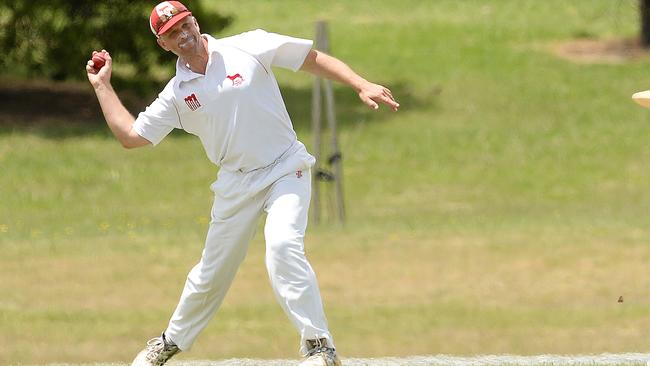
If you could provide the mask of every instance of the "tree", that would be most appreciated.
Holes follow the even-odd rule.
[[[641,43],[643,47],[650,47],[650,0],[639,0],[640,2],[641,30]]]
[[[164,78],[160,75],[160,65],[170,66],[176,58],[161,51],[155,41],[148,25],[148,19],[155,1],[142,0],[0,0],[0,54],[0,73],[28,77],[44,77],[56,80],[80,79],[85,77],[84,67],[93,50],[106,48],[120,67],[113,75],[117,83],[146,87],[156,80]],[[215,33],[224,29],[233,19],[205,9],[198,0],[184,0],[184,4],[188,6],[200,22],[202,32]]]

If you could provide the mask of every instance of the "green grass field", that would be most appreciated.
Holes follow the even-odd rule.
[[[331,327],[343,357],[372,357],[435,354],[555,354],[649,352],[650,304],[650,112],[632,104],[631,93],[650,88],[650,58],[611,64],[579,64],[556,57],[551,51],[556,43],[582,37],[597,39],[634,38],[639,30],[637,0],[533,0],[341,1],[221,1],[207,3],[236,18],[224,36],[255,28],[311,38],[315,19],[329,20],[333,53],[369,79],[389,86],[402,106],[398,113],[368,111],[351,91],[340,86],[336,91],[344,164],[348,220],[344,228],[328,223],[309,227],[307,253],[318,275]],[[64,120],[23,128],[19,120],[0,129],[0,364],[127,362],[147,340],[163,330],[180,294],[187,272],[200,256],[212,201],[209,185],[216,175],[196,138],[175,133],[156,148],[124,151],[103,125]],[[264,242],[259,231],[226,301],[193,350],[179,359],[297,358],[298,337],[272,296],[263,262]],[[313,144],[309,128],[311,80],[306,74],[277,71],[298,134],[307,145]]]

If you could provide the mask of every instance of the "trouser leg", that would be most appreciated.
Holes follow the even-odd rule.
[[[189,273],[179,302],[165,333],[181,350],[186,351],[191,347],[198,335],[205,327],[222,302],[246,253],[249,242],[253,237],[261,210],[261,204],[254,200],[250,200],[244,205],[235,208],[226,200],[220,200],[213,205],[212,216],[201,260]]]
[[[311,339],[326,338],[333,347],[333,341],[329,331],[315,274],[305,255],[303,241],[307,224],[307,218],[310,200],[311,186],[309,172],[303,172],[302,177],[293,173],[286,176],[274,183],[269,192],[265,207],[268,214],[265,225],[266,253],[266,264],[273,290],[279,303],[295,327],[299,330],[301,337],[301,352],[306,353],[306,340]]]

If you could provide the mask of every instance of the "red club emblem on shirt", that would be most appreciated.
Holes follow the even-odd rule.
[[[192,111],[194,111],[200,107],[201,107],[201,105],[196,96],[193,92],[192,94],[184,98],[184,100],[188,106]]]
[[[244,80],[242,76],[238,73],[237,73],[233,75],[228,75],[227,78],[231,80],[233,86],[237,86],[241,85]]]

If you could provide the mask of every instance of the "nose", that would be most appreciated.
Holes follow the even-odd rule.
[[[186,40],[192,37],[192,33],[187,30],[180,30],[178,34],[178,38],[176,39],[182,40]]]

